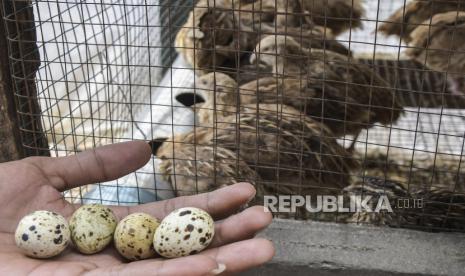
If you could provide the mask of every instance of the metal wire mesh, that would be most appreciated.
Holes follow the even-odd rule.
[[[307,0],[301,1],[247,0],[154,1],[142,0],[119,1],[21,1],[21,9],[4,9],[3,15],[8,33],[11,68],[21,68],[21,74],[12,71],[14,82],[32,82],[37,95],[24,93],[19,85],[15,87],[18,107],[25,116],[22,132],[47,138],[48,143],[23,141],[24,146],[37,151],[49,151],[52,156],[68,155],[100,145],[135,139],[152,141],[154,159],[138,172],[113,182],[97,184],[64,193],[71,201],[134,204],[211,190],[238,181],[249,181],[256,185],[259,197],[266,195],[384,195],[396,202],[400,199],[424,199],[424,208],[399,208],[388,214],[359,213],[355,215],[316,213],[311,215],[301,208],[290,214],[276,214],[291,218],[379,224],[428,230],[465,231],[465,179],[462,164],[464,137],[465,82],[462,75],[465,58],[460,42],[464,29],[461,1],[411,1]],[[35,30],[37,48],[26,48],[19,54],[14,52],[16,42],[30,29]],[[22,110],[21,98],[33,99],[41,108]],[[35,18],[23,19],[20,12],[31,8]],[[36,71],[23,69],[41,60]],[[40,118],[40,128],[35,122],[28,117]],[[388,37],[391,28],[399,31]]]

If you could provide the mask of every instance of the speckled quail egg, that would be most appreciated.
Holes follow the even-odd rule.
[[[140,260],[149,258],[154,256],[156,253],[153,247],[153,236],[160,223],[160,221],[150,215],[143,213],[135,213],[127,216],[119,222],[114,235],[114,243],[116,248],[121,255],[130,260]]]
[[[117,219],[111,209],[105,206],[97,204],[92,204],[88,205],[83,205],[74,212],[70,220],[71,238],[74,244],[81,253],[88,254],[94,254],[104,249],[112,240],[117,223]]]
[[[155,250],[162,256],[168,258],[182,257],[200,252],[208,246],[212,240],[214,235],[214,222],[211,216],[206,212],[200,209],[192,207],[186,207],[174,211],[164,218],[155,233],[153,242]]]
[[[17,227],[15,234],[15,241],[17,246],[28,256],[39,258],[49,258],[57,255],[64,251],[69,243],[70,237],[70,232],[68,224],[64,217],[56,213],[42,210],[43,211],[36,211],[22,218]]]

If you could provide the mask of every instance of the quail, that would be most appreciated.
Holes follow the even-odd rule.
[[[307,51],[295,39],[289,36],[281,35],[266,35],[259,41],[250,57],[250,63],[270,70],[272,74],[279,75],[279,74],[288,75],[301,75],[305,73],[307,68],[303,61],[307,59],[306,55]]]
[[[401,113],[401,108],[397,106],[392,107],[392,103],[385,99],[393,98],[393,94],[387,89],[376,88],[369,91],[365,88],[360,86],[322,80],[318,79],[280,78],[267,77],[242,85],[239,90],[240,90],[241,103],[282,103],[293,107],[303,112],[315,120],[320,120],[338,137],[348,134],[357,136],[361,130],[371,127],[377,122],[385,125],[389,124],[397,120]]]
[[[302,25],[298,27],[280,27],[272,29],[266,29],[262,33],[262,37],[269,35],[274,35],[291,37],[297,42],[304,48],[309,49],[320,49],[327,50],[348,56],[351,55],[351,51],[344,45],[336,40],[331,30],[320,26],[314,26]],[[262,41],[262,43],[267,41]]]
[[[363,0],[299,0],[301,6],[300,8],[302,13],[307,14],[307,18],[317,25],[330,29],[336,36],[350,29],[362,28],[362,20],[361,20],[365,13],[365,9],[363,5]]]
[[[298,1],[290,0],[274,1],[276,0],[258,0],[251,3],[240,1],[235,5],[239,7],[236,14],[240,21],[251,29],[259,33],[264,30],[272,30],[276,28],[294,27],[298,27],[304,24],[309,24],[302,20],[302,14],[296,10],[299,6]]]
[[[264,66],[265,62],[260,64],[255,63],[257,54],[260,54],[260,50],[274,49],[275,44],[279,43],[279,38],[277,42],[274,38],[286,37],[293,40],[298,46],[307,49],[320,49],[322,53],[331,52],[338,53],[345,56],[351,56],[352,54],[348,48],[336,40],[329,29],[318,26],[311,27],[306,25],[303,25],[299,27],[272,27],[268,28],[264,27],[260,33],[262,38],[255,48],[255,50],[251,52],[250,59],[242,61],[242,65],[239,69],[239,74],[233,77],[237,80],[239,84],[243,84],[249,81],[257,79],[261,77],[273,75],[269,68],[272,66]],[[292,69],[296,65],[291,63],[294,61],[290,61],[285,65]],[[292,53],[292,47],[291,44],[287,50]],[[287,53],[284,50],[277,55]],[[296,53],[303,54],[298,52]]]
[[[422,0],[420,1],[416,0],[412,1],[401,7],[382,23],[378,29],[383,33],[387,35],[395,35],[401,37],[407,44],[413,39],[412,34],[413,30],[420,26],[421,24],[425,24],[429,25],[432,17],[437,14],[453,11],[465,11],[465,0]]]
[[[261,179],[270,183],[264,189],[270,193],[276,194],[298,194],[335,193],[348,184],[352,170],[357,168],[358,164],[343,147],[339,145],[330,130],[322,124],[308,117],[291,107],[279,104],[242,104],[238,109],[231,107],[230,115],[215,117],[214,140],[217,145],[238,153],[243,160],[260,175]]]
[[[363,161],[364,174],[371,177],[376,177],[398,182],[408,187],[410,192],[414,192],[431,187],[453,192],[465,193],[465,170],[461,164],[460,156],[454,156],[430,153],[415,153],[413,157],[409,154],[405,154],[405,149],[399,149],[389,148],[389,154],[376,148],[363,153],[361,152],[356,154],[356,158]]]
[[[232,2],[227,0],[200,0],[191,12],[187,21],[179,31],[176,37],[175,44],[176,49],[197,72],[206,73],[219,68],[226,70],[230,68],[236,68],[244,54],[243,50],[253,48],[257,34],[250,30],[237,19],[234,14],[234,6]]]
[[[465,95],[465,80],[464,76],[465,68],[465,12],[453,11],[434,15],[431,20],[425,21],[423,25],[419,26],[412,31],[411,36],[410,46],[406,53],[407,55],[421,63],[425,64],[429,68],[441,72],[447,72],[447,80],[452,93],[456,95]]]
[[[465,194],[453,192],[439,188],[433,188],[429,189],[425,189],[417,192],[412,195],[415,199],[420,200],[422,205],[420,209],[414,209],[414,212],[409,212],[408,208],[402,215],[407,227],[423,230],[432,231],[442,231],[465,232]]]
[[[396,99],[395,94],[378,74],[365,65],[359,63],[354,59],[329,51],[314,49],[309,50],[301,47],[293,38],[284,36],[267,36],[260,42],[251,58],[253,62],[257,62],[263,67],[268,67],[277,76],[250,83],[241,87],[241,94],[245,101],[250,101],[250,93],[243,93],[242,89],[250,91],[254,90],[259,91],[255,100],[268,102],[277,100],[276,96],[285,104],[293,106],[309,115],[322,119],[336,135],[351,134],[357,136],[362,129],[368,128],[377,123],[388,125],[395,122],[402,113],[402,107]],[[353,142],[349,149],[355,148]]]
[[[373,177],[365,177],[363,181],[357,181],[351,185],[343,189],[342,194],[347,208],[347,202],[358,203],[366,197],[371,197],[367,204],[371,211],[363,210],[359,210],[354,213],[345,213],[341,215],[349,223],[363,223],[379,225],[384,225],[392,227],[409,228],[428,231],[465,231],[465,194],[456,193],[440,188],[423,188],[413,192],[409,191],[404,185],[397,182]],[[378,204],[380,204],[381,197],[384,197],[383,201],[388,200],[383,204],[388,204],[391,210],[383,210],[379,212],[375,212]]]
[[[247,29],[252,30],[256,32],[260,32],[264,28],[269,28],[269,26],[274,25],[277,15],[278,10],[276,4],[274,0],[259,0],[248,3],[245,1],[240,1],[236,2],[235,7],[235,14],[237,19],[240,20],[243,25],[247,26]],[[279,6],[280,1],[278,1]]]
[[[324,72],[326,66],[341,63],[340,66],[344,65],[350,69],[355,66],[359,67],[363,65],[355,64],[351,57],[342,55],[335,52],[323,49],[318,49],[308,48],[301,44],[293,37],[289,35],[266,35],[259,41],[250,57],[250,63],[266,68],[276,75],[286,75],[299,76],[308,74]]]
[[[206,128],[179,135],[169,139],[156,139],[151,142],[153,152],[161,161],[158,169],[163,178],[170,183],[178,196],[195,194],[213,190],[242,181],[246,181],[253,184],[259,179],[256,173],[234,152],[212,143],[212,131]]]
[[[356,181],[348,187],[344,188],[341,194],[344,196],[344,207],[356,206],[357,209],[352,212],[341,214],[345,219],[345,222],[350,223],[356,223],[382,225],[395,226],[399,224],[401,218],[399,217],[397,212],[391,212],[388,210],[383,210],[380,212],[375,212],[377,206],[382,197],[388,200],[389,208],[398,200],[409,199],[409,193],[402,184],[396,182],[368,176],[362,180]],[[360,202],[369,198],[370,198],[366,205],[372,210],[364,210]]]

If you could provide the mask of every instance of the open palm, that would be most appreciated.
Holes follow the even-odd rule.
[[[92,183],[116,179],[141,167],[149,160],[151,153],[150,148],[145,142],[128,142],[103,147],[68,157],[58,158],[35,157],[8,163],[0,164],[0,264],[0,275],[22,275],[26,274],[49,275],[53,273],[57,275],[78,275],[82,274],[109,275],[117,274],[125,275],[212,275],[221,272],[228,274],[241,271],[261,264],[271,259],[275,250],[269,241],[252,237],[271,222],[271,215],[261,207],[253,207],[236,214],[237,210],[254,196],[255,190],[250,184],[240,183],[210,193],[129,207],[117,206],[111,207],[119,219],[133,212],[145,212],[161,219],[174,209],[186,206],[194,206],[206,210],[217,220],[214,240],[208,249],[199,254],[171,260],[160,259],[152,259],[128,263],[116,251],[112,246],[95,255],[83,255],[72,249],[68,249],[57,257],[45,260],[35,259],[24,256],[14,244],[14,233],[16,225],[23,216],[35,210],[48,210],[57,212],[69,218],[78,205],[70,204],[63,199],[61,192],[73,188]]]

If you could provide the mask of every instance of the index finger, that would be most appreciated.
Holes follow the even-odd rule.
[[[60,191],[64,191],[73,188],[88,184],[113,180],[128,174],[145,165],[149,160],[151,156],[151,148],[146,142],[138,141],[127,142],[109,145],[100,147],[70,156],[57,158],[43,157],[38,157],[26,159],[24,161],[38,166],[50,181],[50,184]]]

